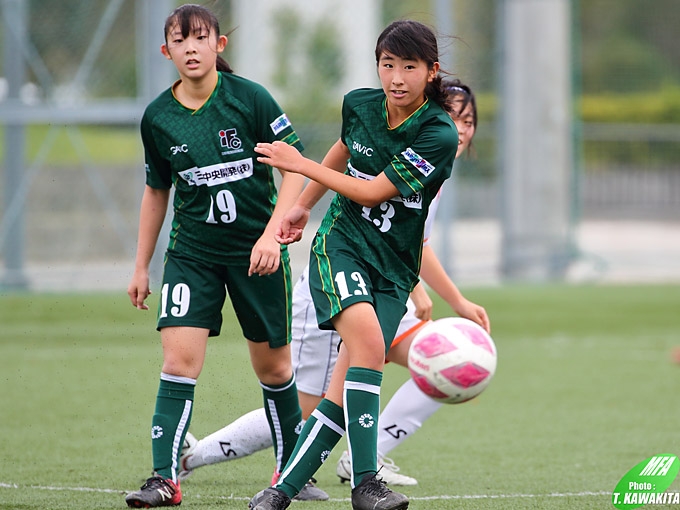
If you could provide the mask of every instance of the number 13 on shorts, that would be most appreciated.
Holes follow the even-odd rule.
[[[345,271],[340,271],[335,275],[334,280],[341,300],[344,300],[352,296],[368,295],[367,287],[362,275],[358,272],[352,272],[348,281]]]

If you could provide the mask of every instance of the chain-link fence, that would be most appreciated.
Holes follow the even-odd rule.
[[[137,126],[144,106],[157,91],[170,85],[173,75],[157,57],[166,13],[180,2],[132,0],[0,0],[4,35],[0,36],[0,150],[2,165],[0,204],[0,254],[6,287],[65,288],[121,286],[121,274],[128,275],[134,256],[139,206],[144,181],[142,149]],[[680,4],[671,0],[657,0],[651,4],[634,0],[573,0],[570,5],[573,16],[574,133],[573,222],[601,219],[680,220],[680,109],[674,101],[680,81],[680,55],[675,36]],[[456,38],[442,38],[442,49],[453,73],[477,91],[480,114],[474,157],[461,161],[456,169],[454,218],[439,218],[439,225],[481,220],[498,221],[502,203],[497,118],[500,110],[497,38],[499,5],[512,0],[450,0],[451,26]],[[320,159],[339,134],[339,122],[314,122],[315,105],[287,104],[283,98],[283,108],[308,111],[310,117],[295,123],[311,158]],[[421,1],[392,1],[382,3],[383,22],[409,15],[436,27],[435,1],[424,7]],[[208,3],[217,11],[225,31],[240,25],[232,16],[234,0]],[[636,102],[625,121],[616,116],[627,97]],[[339,102],[326,108],[339,110]],[[663,103],[663,89],[670,99]]]

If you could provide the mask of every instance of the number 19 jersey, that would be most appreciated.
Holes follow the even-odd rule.
[[[187,109],[175,98],[171,88],[165,91],[147,107],[141,123],[141,133],[145,151],[146,167],[146,184],[153,188],[168,189],[175,186],[174,215],[168,248],[207,262],[231,265],[248,265],[251,249],[264,230],[276,203],[277,192],[271,167],[258,162],[254,148],[257,142],[285,141],[302,151],[303,147],[286,115],[264,87],[239,76],[220,72],[215,89],[209,99],[197,110]]]

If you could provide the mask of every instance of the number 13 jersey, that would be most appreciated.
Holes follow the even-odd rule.
[[[450,176],[458,142],[458,132],[448,114],[437,104],[429,99],[401,124],[393,128],[389,127],[385,93],[380,89],[358,89],[347,94],[344,99],[342,116],[343,120],[341,139],[350,152],[346,173],[357,178],[371,180],[383,171],[401,194],[373,208],[365,207],[339,194],[334,199],[318,231],[318,235],[342,235],[362,260],[374,266],[385,278],[410,291],[418,280],[425,222],[430,204],[445,180]]]

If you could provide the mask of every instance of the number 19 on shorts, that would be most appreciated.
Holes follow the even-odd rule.
[[[179,283],[173,286],[171,295],[169,291],[169,284],[167,283],[162,286],[161,293],[161,305],[159,318],[163,318],[168,317],[168,306],[170,304],[169,313],[174,317],[182,317],[186,315],[189,310],[191,293],[188,285],[184,283]],[[171,299],[171,303],[167,303],[169,296]]]

